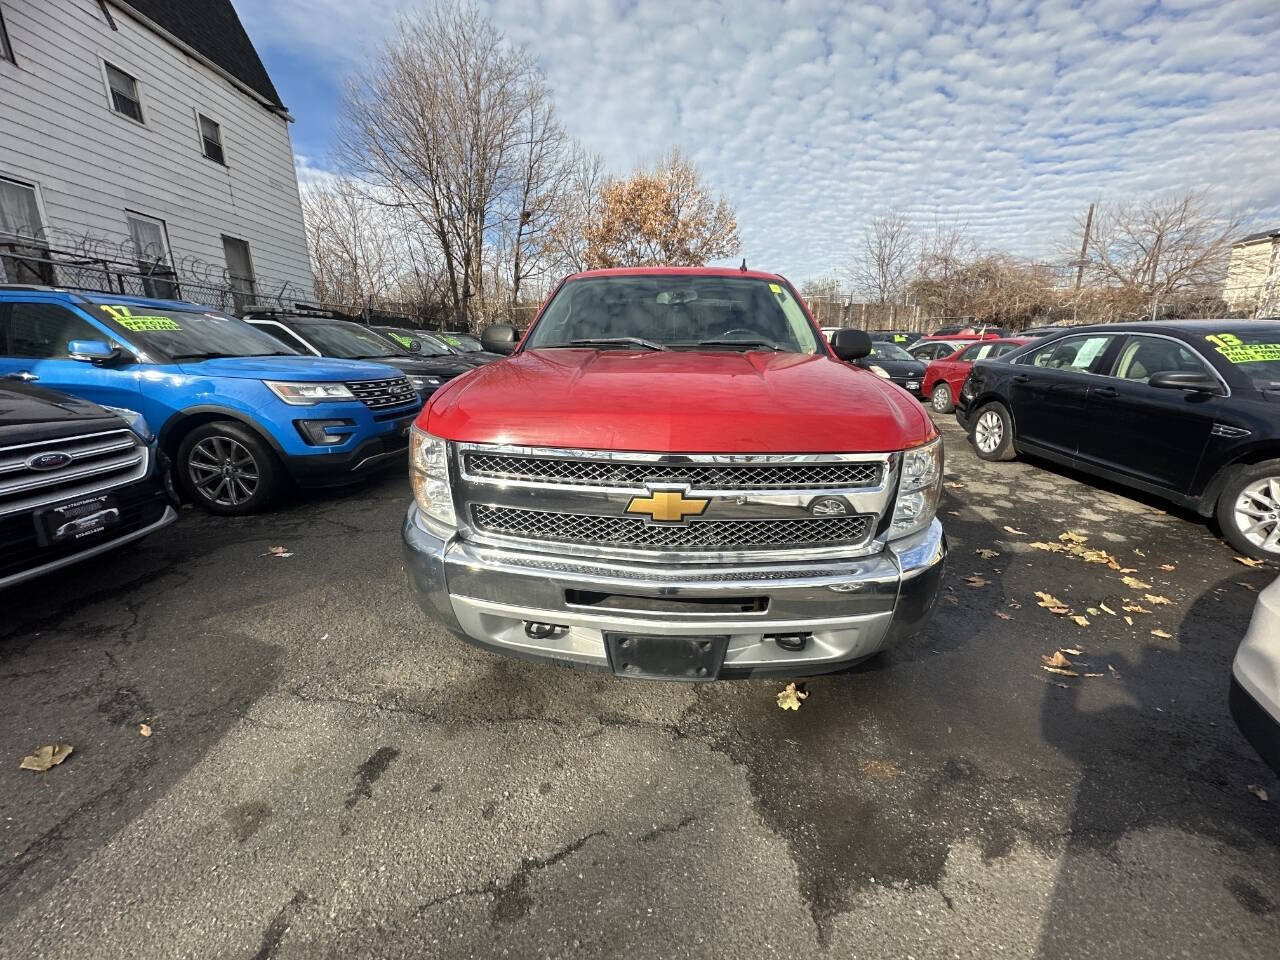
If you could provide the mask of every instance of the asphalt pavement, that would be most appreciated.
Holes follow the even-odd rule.
[[[950,417],[936,417],[947,439],[947,492],[941,514],[951,545],[945,597],[928,632],[855,670],[803,682],[808,698],[796,713],[777,708],[778,680],[690,685],[634,681],[505,659],[453,640],[424,617],[405,591],[398,533],[410,490],[398,471],[356,491],[317,495],[263,516],[225,520],[185,509],[178,526],[127,550],[0,596],[0,958],[645,957],[1275,957],[1280,937],[1280,786],[1233,727],[1226,706],[1230,662],[1259,590],[1280,571],[1243,565],[1200,519],[1044,464],[978,462]],[[18,768],[24,753],[64,740],[75,752],[44,775]],[[1069,659],[1074,677],[1041,669],[1057,649]],[[1061,614],[1038,605],[1037,590],[1052,595]],[[1116,563],[1086,561],[1098,549]]]

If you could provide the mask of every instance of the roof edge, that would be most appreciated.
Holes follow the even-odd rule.
[[[132,18],[217,74],[269,111],[292,123],[295,119],[284,105],[274,103],[234,75],[142,13],[125,0],[106,0]]]

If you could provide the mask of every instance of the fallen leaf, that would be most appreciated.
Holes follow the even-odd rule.
[[[20,769],[26,769],[38,772],[45,772],[53,766],[60,764],[74,751],[72,745],[64,743],[41,746],[31,755],[25,756],[20,764]]]
[[[1086,673],[1083,675],[1087,678],[1095,678],[1102,677],[1105,675],[1102,673]]]
[[[953,489],[963,489],[965,485],[959,482],[949,482],[945,485]]]
[[[1065,548],[1059,544],[1040,541],[1030,542],[1031,547],[1049,552],[1060,553],[1065,551]]]
[[[958,600],[955,596],[951,595],[946,595],[944,599],[948,602],[954,605],[958,604]]]
[[[1132,626],[1134,622],[1131,616],[1125,615],[1123,618],[1128,626]]]
[[[1249,567],[1254,568],[1262,566],[1264,561],[1257,559],[1240,556],[1235,556],[1236,561]]]
[[[1112,616],[1116,616],[1116,612],[1104,603],[1100,603],[1099,608],[1104,612]]]
[[[1150,589],[1152,585],[1144,582],[1128,575],[1122,577],[1122,581],[1127,586],[1134,590],[1143,589]]]
[[[1079,675],[1076,671],[1048,666],[1046,665],[1042,665],[1042,669],[1055,674],[1073,677],[1078,677]]]
[[[1068,648],[1060,648],[1060,652],[1073,656],[1080,656],[1083,652],[1080,648],[1070,647]]]
[[[1152,612],[1152,611],[1137,604],[1126,604],[1121,608],[1127,612],[1148,614]]]
[[[1003,528],[1005,532],[1015,535],[1026,535],[1024,531],[1019,530],[1006,524]]]
[[[295,555],[283,546],[269,546],[267,550],[258,556],[271,556],[279,558],[287,558]]]
[[[1236,585],[1240,586],[1252,592],[1256,592],[1256,588],[1248,583],[1242,582],[1236,582]]]
[[[977,574],[972,574],[966,578],[966,582],[973,587],[981,587],[988,585],[989,581]]]
[[[1090,621],[1083,615],[1073,615],[1068,618],[1079,626],[1086,627],[1090,625]]]
[[[1021,603],[1015,599],[1010,599],[1007,604],[1007,607],[1011,609],[1021,609]]]
[[[1114,558],[1107,561],[1108,568],[1123,574],[1127,574],[1137,572],[1137,568],[1130,568],[1121,566]]]
[[[1065,606],[1052,606],[1047,608],[1052,613],[1056,615],[1061,615],[1069,612],[1069,608]]]
[[[1161,629],[1157,628],[1150,631],[1152,636],[1162,639],[1171,639],[1172,635]]]
[[[1041,655],[1042,665],[1049,667],[1066,668],[1073,665],[1071,661],[1065,656],[1063,650],[1056,650],[1052,656],[1046,655]]]
[[[1269,798],[1268,790],[1257,784],[1250,784],[1247,789],[1263,802],[1268,802]]]
[[[1145,558],[1146,554],[1140,549],[1134,547],[1133,553],[1138,556]]]
[[[948,511],[948,514],[952,516],[961,516],[960,511]]]
[[[986,559],[992,559],[1000,556],[1000,552],[986,548],[978,548],[975,552],[983,558]]]
[[[1065,543],[1069,543],[1082,544],[1086,542],[1088,538],[1072,531],[1068,531],[1059,535],[1058,539]]]
[[[995,611],[995,616],[1003,620],[1010,621],[1016,619],[1011,615],[1002,611]]]
[[[139,732],[141,736],[148,738],[152,736],[152,728],[147,723],[141,723],[139,726]]]
[[[1166,597],[1158,595],[1153,595],[1148,593],[1144,595],[1144,599],[1148,602],[1154,605],[1164,605],[1171,604],[1171,601]]]
[[[1108,664],[1108,669],[1114,677],[1119,678],[1120,674],[1112,664]]]
[[[1062,602],[1051,594],[1041,591],[1036,591],[1035,596],[1039,598],[1039,606],[1050,608],[1063,606]]]
[[[1172,572],[1176,570],[1176,566],[1172,564],[1162,564],[1160,567],[1161,571]]]
[[[809,693],[797,690],[796,683],[790,683],[780,692],[776,696],[777,704],[781,709],[788,710],[798,710],[803,700],[807,699]]]
[[[1086,612],[1091,616],[1098,616],[1100,612],[1099,608],[1095,607],[1087,607]]]

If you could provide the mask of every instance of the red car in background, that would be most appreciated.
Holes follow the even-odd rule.
[[[928,398],[934,410],[940,413],[951,413],[954,409],[954,401],[975,360],[1001,356],[1031,342],[1036,338],[1016,337],[976,342],[949,356],[931,361],[926,368],[922,388],[922,395]]]

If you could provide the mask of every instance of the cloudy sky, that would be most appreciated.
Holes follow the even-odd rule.
[[[798,280],[836,271],[847,261],[867,220],[888,208],[901,208],[923,227],[938,219],[967,224],[985,245],[1048,259],[1087,203],[1199,186],[1250,217],[1254,227],[1280,227],[1280,0],[905,0],[884,6],[826,0],[707,2],[694,0],[492,0],[483,5],[510,40],[528,45],[546,70],[565,126],[620,174],[679,144],[737,208],[744,249],[751,266],[779,270]],[[235,0],[238,9],[296,123],[292,135],[302,173],[327,168],[343,81],[393,29],[395,13],[427,0]]]

